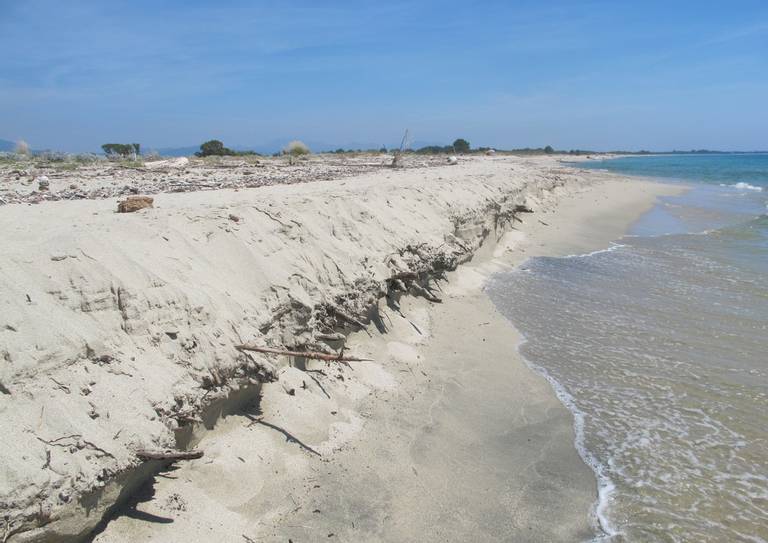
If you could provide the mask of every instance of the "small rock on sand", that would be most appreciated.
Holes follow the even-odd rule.
[[[38,189],[41,191],[46,191],[49,189],[50,183],[49,178],[46,176],[40,176],[35,179],[35,180],[38,184]]]

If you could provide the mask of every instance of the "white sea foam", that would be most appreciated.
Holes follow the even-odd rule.
[[[621,533],[608,519],[607,510],[615,491],[615,486],[612,480],[606,475],[606,468],[586,447],[584,425],[585,413],[579,409],[572,395],[544,368],[534,363],[522,354],[522,348],[528,341],[521,332],[521,339],[517,346],[518,353],[528,367],[539,374],[547,380],[554,391],[556,396],[560,401],[573,415],[575,436],[574,443],[578,453],[584,462],[594,472],[598,485],[598,498],[592,510],[595,527],[599,532],[592,541],[596,543],[613,538]]]
[[[623,244],[613,243],[610,247],[603,249],[593,251],[588,253],[580,254],[575,254],[567,255],[561,258],[585,258],[604,253],[608,253],[621,248],[625,247],[627,246]]]
[[[726,184],[722,184],[719,186],[725,187],[729,187],[734,188],[738,190],[747,190],[759,192],[763,192],[763,187],[755,186],[745,182],[739,182],[731,185]]]

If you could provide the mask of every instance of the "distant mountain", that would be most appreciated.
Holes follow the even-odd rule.
[[[14,151],[16,143],[11,141],[0,139],[0,152],[10,152]]]

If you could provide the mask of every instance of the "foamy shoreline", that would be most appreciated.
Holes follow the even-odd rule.
[[[341,180],[251,190],[159,195],[156,208],[131,215],[113,215],[114,200],[47,203],[32,207],[11,205],[0,209],[0,223],[9,236],[4,242],[0,302],[5,306],[1,348],[8,360],[0,380],[10,393],[1,395],[4,432],[15,445],[3,451],[0,498],[11,516],[9,541],[39,540],[87,531],[132,478],[140,482],[135,449],[197,444],[207,456],[179,466],[177,480],[155,479],[153,499],[135,504],[134,510],[174,520],[166,524],[144,523],[123,515],[108,525],[97,541],[149,540],[311,538],[326,530],[343,540],[418,538],[476,535],[478,540],[532,531],[550,540],[570,540],[591,530],[585,511],[594,500],[594,480],[574,450],[570,417],[544,380],[530,372],[513,352],[515,333],[480,291],[487,275],[532,255],[599,249],[614,239],[668,187],[561,167],[550,159],[473,158],[453,167],[377,172]],[[327,315],[331,305],[361,320],[372,319],[371,336],[356,332],[347,339],[347,352],[375,359],[348,367],[246,356],[232,348],[243,341],[283,346],[323,346],[324,327],[353,330]],[[387,307],[387,279],[400,272],[418,270],[419,285],[404,287],[414,294],[426,285],[444,300],[436,305],[391,291]],[[499,452],[492,463],[475,461],[465,485],[452,493],[443,489],[473,457],[489,451]],[[261,403],[219,420],[210,408],[239,389],[241,404]],[[474,362],[508,356],[512,363],[488,381]],[[500,426],[474,424],[489,419],[512,426],[502,429],[519,451],[487,444]],[[508,230],[518,204],[534,208],[494,249],[489,242]],[[512,402],[494,418],[481,402],[495,394]],[[485,480],[493,498],[469,484],[487,478],[499,461],[507,467],[503,476]],[[473,257],[476,264],[462,266],[435,289],[439,273]],[[505,505],[491,512],[465,505],[485,498]],[[484,514],[500,520],[507,511],[509,520],[482,528]],[[463,397],[460,385],[448,402],[444,393],[457,383],[474,392]],[[408,493],[420,474],[428,479],[420,492]],[[529,464],[532,455],[540,459],[544,474]],[[434,451],[445,452],[445,465],[435,461]],[[366,500],[366,494],[389,495],[390,499]],[[325,493],[319,498],[311,492],[318,483]],[[272,372],[280,380],[260,385]],[[533,444],[519,446],[521,434]],[[205,412],[207,424],[194,423]]]

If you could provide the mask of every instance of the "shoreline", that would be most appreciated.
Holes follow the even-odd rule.
[[[594,217],[581,217],[584,221],[575,231],[571,230],[560,240],[547,239],[535,249],[535,253],[522,258],[518,255],[511,260],[514,269],[518,269],[531,259],[539,257],[557,257],[574,258],[612,250],[628,231],[659,203],[659,197],[678,195],[690,190],[689,186],[667,180],[637,176],[628,177],[641,194],[630,195],[630,200],[638,196],[635,209],[623,217],[629,211],[624,201],[614,208],[603,209]],[[515,328],[515,332],[521,336],[517,346],[517,355],[531,371],[546,379],[561,404],[571,414],[574,433],[573,443],[582,461],[593,473],[598,488],[589,515],[593,533],[588,539],[597,540],[605,536],[611,537],[618,534],[605,515],[603,509],[613,490],[613,483],[602,472],[603,467],[584,446],[583,425],[582,421],[584,414],[577,410],[570,395],[556,379],[534,361],[526,359],[520,351],[528,339]],[[573,213],[589,199],[589,191],[580,198],[565,200],[559,207],[561,213]],[[535,225],[528,235],[542,237],[541,226]],[[573,226],[573,222],[565,220],[566,225]]]
[[[114,520],[102,529],[96,541],[122,541],[142,534],[147,540],[178,541],[216,536],[244,540],[273,530],[280,541],[299,514],[309,515],[301,530],[323,519],[321,507],[310,508],[312,473],[354,474],[361,482],[391,466],[393,487],[368,485],[392,496],[391,502],[361,505],[353,493],[334,492],[325,499],[350,498],[348,511],[372,521],[359,533],[371,535],[389,522],[388,510],[404,505],[397,497],[417,471],[434,478],[396,518],[407,519],[458,469],[468,464],[467,450],[490,452],[514,474],[491,480],[478,502],[486,502],[498,479],[519,483],[527,473],[519,471],[533,452],[548,450],[553,459],[531,489],[545,488],[545,506],[558,497],[561,510],[578,499],[588,507],[594,496],[594,480],[575,452],[569,416],[545,381],[521,363],[499,367],[514,374],[478,385],[455,415],[469,417],[429,450],[461,451],[453,438],[482,428],[471,420],[472,411],[497,383],[529,385],[502,396],[520,402],[524,430],[535,417],[548,431],[528,437],[535,442],[510,461],[507,447],[483,447],[503,424],[490,425],[443,469],[430,472],[428,455],[409,470],[387,446],[403,446],[403,432],[423,438],[418,416],[443,417],[453,404],[439,401],[438,384],[461,397],[461,386],[484,375],[465,368],[469,345],[444,346],[465,313],[493,306],[480,289],[487,276],[539,251],[588,246],[606,240],[606,229],[637,212],[639,202],[651,202],[662,189],[559,167],[551,160],[471,160],[459,166],[376,174],[334,181],[259,189],[164,195],[160,210],[125,218],[106,212],[112,201],[52,202],[33,207],[5,206],[0,221],[14,233],[6,275],[9,313],[3,353],[18,373],[3,373],[5,430],[32,459],[19,464],[11,450],[0,494],[4,500],[25,499],[7,492],[29,469],[29,492],[60,488],[49,500],[29,502],[40,528],[31,531],[15,521],[5,527],[11,541],[37,541],[89,528],[116,499],[163,465],[137,464],[131,451],[138,445],[201,446],[206,458],[174,467],[172,482],[162,474],[149,480]],[[379,361],[329,366],[298,359],[276,365],[237,354],[231,346],[244,341],[237,328],[258,328],[275,344],[314,340],[317,324],[304,325],[303,308],[332,296],[348,312],[372,322],[366,336],[361,331],[348,336],[347,350]],[[346,256],[352,248],[363,259],[400,247],[416,233],[429,242],[371,267],[371,276],[384,278],[405,267],[424,266],[426,283],[406,288],[416,295],[429,288],[445,302],[436,306],[391,288],[371,310],[370,298],[383,284],[359,278],[360,263]],[[506,535],[521,527],[567,541],[571,534],[552,533],[552,509],[535,509],[536,493],[517,498],[519,516],[510,526],[506,508],[487,511]],[[53,479],[39,481],[36,462],[58,475],[70,471],[82,488],[96,487],[96,495],[79,495],[87,516],[61,506],[74,491]],[[497,333],[473,346],[488,359],[515,351],[512,326],[496,314]],[[580,480],[578,496],[547,486],[553,473]],[[55,443],[74,430],[79,439],[60,452],[35,442]],[[364,455],[366,436],[381,437],[387,428],[393,434]],[[588,529],[587,515],[573,514],[570,526],[581,533]],[[251,254],[249,246],[260,246],[268,234],[271,255]],[[271,287],[273,292],[254,305],[253,287]],[[584,205],[611,208],[605,213],[584,218]],[[273,285],[289,284],[289,313],[282,313],[286,298]],[[57,336],[66,314],[73,322],[64,341]],[[516,216],[513,208],[523,203],[535,209],[533,215]],[[94,468],[121,475],[116,479],[95,478]],[[327,519],[339,535],[349,519]],[[524,223],[499,239],[506,221]],[[33,379],[41,352],[47,362],[39,378]],[[41,413],[23,432],[19,432],[28,413]],[[446,261],[450,268],[472,259],[440,281]],[[363,463],[383,449],[373,471]],[[325,318],[325,302],[315,308],[312,318]],[[350,299],[350,276],[362,293]],[[406,538],[420,530],[401,522]],[[180,423],[187,416],[203,416],[197,424]],[[454,499],[461,505],[473,480]],[[121,398],[129,380],[135,397]],[[237,224],[226,223],[229,210],[237,212]],[[217,238],[211,257],[204,241]],[[28,307],[15,301],[27,289]],[[175,406],[164,400],[173,385]],[[614,186],[610,198],[596,189]],[[454,519],[439,517],[446,530]],[[30,242],[40,254],[30,260]],[[464,518],[477,518],[478,511],[468,510]],[[415,409],[421,397],[428,409]],[[359,247],[362,232],[369,247]],[[455,302],[457,310],[439,313]],[[490,413],[475,410],[482,421]]]
[[[245,511],[213,532],[221,536],[259,541],[307,541],[323,536],[343,541],[420,539],[426,541],[461,540],[470,536],[479,541],[522,538],[530,540],[567,541],[592,539],[599,531],[594,515],[597,493],[596,475],[580,456],[575,445],[572,415],[546,380],[516,350],[523,338],[483,291],[484,282],[495,273],[512,269],[534,256],[564,256],[575,251],[598,250],[619,237],[663,195],[680,193],[684,188],[639,179],[631,182],[609,181],[562,198],[553,210],[546,203],[518,228],[481,247],[472,262],[461,266],[442,284],[443,304],[435,305],[410,297],[400,299],[400,311],[389,314],[387,334],[370,338],[356,332],[349,342],[351,350],[377,353],[372,358],[388,361],[386,371],[395,375],[396,383],[386,382],[356,409],[365,422],[340,438],[329,465],[307,466],[303,459],[286,462],[293,474],[280,473],[281,485],[261,490],[273,508],[250,517]],[[179,468],[187,485],[162,482],[154,486],[161,499],[134,505],[133,510],[151,514],[168,514],[161,498],[178,493],[186,497],[188,511],[167,526],[148,525],[125,516],[118,518],[94,541],[116,543],[142,536],[155,541],[182,541],[203,536],[206,519],[198,517],[231,494],[230,486],[210,488],[220,469],[187,463]],[[479,397],[488,401],[497,381],[514,386],[493,403],[519,415],[496,414],[506,426],[490,425],[485,439],[499,431],[507,436],[501,448],[477,437],[464,443],[452,428],[468,429],[467,421],[455,418],[477,406]],[[208,437],[244,451],[254,431],[235,421]],[[484,479],[470,461],[477,455],[488,454],[489,447],[498,452],[489,468],[509,465],[507,477]],[[480,367],[468,371],[469,356],[504,363],[510,374],[498,373],[482,382],[476,380]],[[468,505],[483,500],[496,500],[503,505],[497,512]],[[481,341],[468,340],[467,331],[483,328]],[[471,422],[492,418],[485,405]],[[583,208],[591,202],[600,208],[597,214],[584,214]],[[473,384],[477,390],[462,401],[462,391]],[[491,499],[474,485],[479,477],[490,494]],[[286,425],[302,428],[297,418],[285,418]],[[467,480],[451,467],[471,470]],[[597,195],[607,185],[612,185],[610,195]],[[273,405],[280,405],[280,399],[264,396]],[[445,341],[452,337],[462,338],[458,345]],[[206,518],[213,524],[222,510]],[[364,481],[364,491],[355,488]]]

